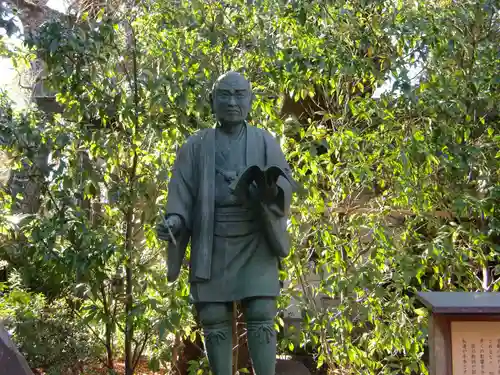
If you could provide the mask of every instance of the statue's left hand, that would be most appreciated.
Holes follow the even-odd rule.
[[[271,200],[275,199],[278,195],[278,187],[276,183],[277,182],[271,182],[270,184],[266,184],[265,193],[265,197],[270,200]]]
[[[276,198],[279,192],[277,184],[274,182],[268,183],[263,182],[259,183],[250,185],[250,196],[259,200],[265,203],[270,202]]]

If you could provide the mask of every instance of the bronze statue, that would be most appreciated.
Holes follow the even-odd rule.
[[[191,242],[190,274],[190,295],[203,328],[207,353],[211,369],[215,375],[232,375],[232,310],[234,301],[241,301],[247,323],[249,348],[254,370],[257,375],[271,375],[275,373],[276,353],[276,333],[273,325],[276,312],[276,298],[280,293],[279,270],[280,258],[287,256],[289,249],[286,226],[291,197],[295,185],[288,165],[278,143],[268,131],[249,125],[246,121],[253,99],[250,83],[240,73],[228,72],[215,82],[210,100],[217,122],[216,128],[201,130],[191,136],[179,150],[169,185],[166,214],[157,229],[159,239],[169,241],[167,268],[168,281],[174,281],[178,277],[188,243]]]

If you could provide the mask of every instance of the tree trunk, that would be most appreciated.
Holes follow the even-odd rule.
[[[233,302],[233,306],[232,329],[233,334],[232,339],[232,348],[233,346],[232,356],[233,370],[231,374],[236,375],[238,368],[239,343],[238,336],[239,338],[238,331],[238,304],[235,302]]]
[[[134,196],[135,194],[135,183],[139,158],[133,137],[132,135],[131,144],[133,151],[133,159],[129,177],[129,206],[126,213],[126,230],[125,241],[126,267],[126,293],[125,312],[126,316],[125,329],[125,375],[133,375],[135,364],[134,352],[132,348],[132,344],[134,336],[134,320],[132,315],[133,305],[133,276],[132,278],[133,269],[134,229],[135,217],[134,213],[137,200]],[[138,78],[137,55],[135,33],[130,22],[126,24],[127,34],[127,44],[130,49],[133,65],[132,78],[132,82],[134,98],[134,111],[133,124],[136,132],[139,126],[139,99]],[[141,355],[140,350],[137,355]]]
[[[131,201],[127,211],[126,220],[125,250],[127,259],[126,260],[126,291],[125,312],[126,318],[125,327],[125,375],[133,375],[134,367],[134,362],[132,346],[134,331],[134,320],[132,315],[133,305],[133,279],[132,275],[133,271],[133,236],[132,232],[133,228],[134,208]],[[133,185],[133,180],[135,180],[135,176],[138,156],[135,152],[131,176],[131,185]]]
[[[240,369],[244,368],[248,369],[250,374],[253,374],[253,370],[251,364],[249,351],[248,346],[246,327],[244,315],[240,307],[237,303],[234,303],[233,308],[233,375],[235,375]]]

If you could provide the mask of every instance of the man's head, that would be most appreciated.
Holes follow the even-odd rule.
[[[211,96],[211,104],[217,120],[223,125],[231,125],[238,124],[246,120],[251,108],[253,96],[250,84],[242,74],[231,71],[219,77],[213,86],[213,90]]]

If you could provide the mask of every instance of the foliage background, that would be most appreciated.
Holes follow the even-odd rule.
[[[297,178],[309,192],[294,201],[290,229],[294,242],[292,253],[284,262],[282,278],[288,282],[279,303],[283,315],[292,297],[299,303],[305,320],[299,336],[281,335],[280,352],[306,351],[333,374],[426,374],[426,312],[415,303],[416,290],[498,291],[500,137],[499,132],[499,3],[495,1],[251,1],[162,1],[120,5],[74,15],[63,22],[50,22],[26,38],[26,47],[16,58],[19,65],[37,56],[47,64],[44,84],[57,93],[57,112],[34,107],[21,113],[12,110],[7,98],[2,96],[0,132],[6,162],[12,171],[21,171],[32,188],[15,186],[12,177],[1,192],[1,259],[9,263],[11,278],[1,302],[1,314],[14,317],[8,298],[19,289],[41,294],[51,307],[63,300],[71,318],[60,318],[95,338],[109,368],[123,351],[130,375],[141,353],[148,355],[152,369],[172,361],[174,341],[193,332],[194,323],[187,300],[187,272],[173,285],[166,284],[163,248],[154,235],[155,222],[165,202],[166,188],[176,149],[193,131],[214,124],[207,99],[211,84],[224,70],[242,70],[252,82],[257,95],[251,121],[276,133]],[[378,97],[373,92],[391,77],[392,89]],[[411,64],[419,69],[415,77],[409,75]],[[328,305],[321,303],[323,296],[336,302]],[[17,328],[15,335],[21,343],[24,334]],[[318,284],[310,281],[311,272],[319,278]],[[277,328],[284,323],[278,316]]]

